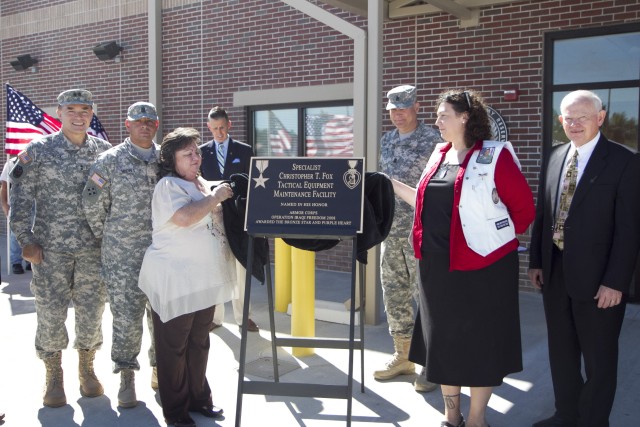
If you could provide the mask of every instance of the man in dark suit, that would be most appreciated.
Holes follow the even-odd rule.
[[[617,381],[618,341],[626,306],[626,295],[629,289],[640,243],[640,155],[621,145],[610,141],[599,132],[606,115],[600,99],[592,92],[581,90],[569,93],[561,102],[559,119],[570,142],[554,147],[541,174],[536,217],[532,233],[529,276],[534,286],[542,291],[548,333],[549,355],[556,411],[552,417],[533,424],[534,427],[572,426],[606,427],[614,399]],[[581,358],[584,358],[586,380],[581,374]]]
[[[209,111],[207,125],[213,136],[212,140],[200,146],[202,157],[201,172],[204,179],[211,181],[227,179],[232,175],[238,173],[249,173],[250,167],[250,160],[253,155],[253,148],[249,145],[232,139],[229,135],[231,124],[227,112],[221,107],[216,106]],[[231,300],[234,312],[234,317],[238,325],[242,325],[245,279],[245,270],[240,263],[236,260],[238,298]],[[224,318],[224,304],[219,304],[216,308],[211,330],[221,326]],[[253,320],[249,318],[247,326],[248,331],[256,332],[260,330]]]

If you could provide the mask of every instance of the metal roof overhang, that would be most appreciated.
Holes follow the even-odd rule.
[[[462,21],[471,20],[477,17],[477,13],[480,8],[507,3],[517,2],[513,0],[408,0],[385,0],[386,16],[389,19],[394,19],[420,15],[427,15],[445,12],[457,17]],[[326,4],[366,17],[368,8],[367,4],[368,0],[321,0]]]

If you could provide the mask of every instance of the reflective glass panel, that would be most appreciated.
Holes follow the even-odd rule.
[[[331,107],[309,108],[305,110],[305,129],[306,157],[348,157],[353,156],[353,106],[335,106]]]
[[[592,82],[631,80],[637,79],[640,74],[640,32],[561,40],[554,41],[554,63],[553,84],[570,84]]]
[[[297,132],[298,126],[298,109],[283,109],[281,110],[270,110],[256,111],[254,114],[254,131],[255,151],[257,156],[298,156],[298,147],[299,145]]]

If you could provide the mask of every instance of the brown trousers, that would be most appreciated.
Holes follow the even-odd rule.
[[[170,423],[189,417],[188,410],[195,410],[203,406],[212,407],[211,391],[206,376],[206,372],[210,345],[209,328],[213,318],[215,308],[211,307],[196,312],[183,315],[163,323],[155,311],[152,313],[155,339],[159,391],[165,420]]]

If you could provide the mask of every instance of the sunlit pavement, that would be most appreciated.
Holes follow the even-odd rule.
[[[138,427],[165,426],[158,396],[151,388],[147,352],[149,337],[145,327],[143,349],[139,358],[142,367],[136,376],[136,389],[140,404],[131,410],[117,407],[119,376],[110,372],[111,316],[108,305],[103,320],[105,346],[96,354],[95,369],[105,388],[105,396],[90,399],[80,397],[77,373],[77,351],[69,349],[63,352],[64,381],[68,405],[55,409],[42,407],[42,389],[44,382],[44,365],[36,358],[33,344],[36,321],[33,298],[29,290],[30,271],[23,275],[8,275],[3,265],[0,302],[0,412],[6,412],[4,426],[38,426],[58,427],[77,426],[133,426]],[[387,323],[365,327],[365,392],[361,393],[360,352],[355,350],[352,419],[352,426],[439,426],[442,419],[443,403],[438,390],[427,394],[416,393],[412,387],[413,376],[402,376],[386,382],[373,381],[372,372],[382,367],[392,352],[392,342],[387,332]],[[506,426],[524,427],[553,413],[553,395],[549,375],[545,325],[540,294],[520,293],[524,370],[507,378],[502,386],[495,389],[489,404],[488,421],[493,427]],[[310,397],[296,397],[244,394],[241,417],[243,426],[346,426],[347,400]],[[198,426],[235,426],[240,335],[228,303],[224,327],[213,332],[207,377],[213,389],[214,404],[225,409],[224,419],[212,420],[195,413],[193,417]],[[617,395],[611,419],[611,427],[637,425],[640,414],[640,306],[631,304],[628,308],[620,342],[620,364]],[[283,363],[280,382],[347,385],[348,350],[317,349],[312,357],[293,358],[290,347],[278,350],[279,361]],[[260,333],[250,333],[247,349],[248,372],[260,372],[270,363],[271,349],[265,286],[254,285],[252,289],[253,318],[261,328]],[[348,297],[348,274],[318,271],[316,277],[316,298],[341,302]],[[316,321],[316,337],[348,337],[347,325]],[[277,334],[284,336],[290,332],[290,316],[275,312]],[[73,308],[69,312],[67,327],[73,340]],[[463,408],[468,409],[468,397],[462,398]],[[248,379],[265,380],[256,375]],[[283,374],[287,367],[294,370]],[[468,388],[462,391],[468,396]]]

